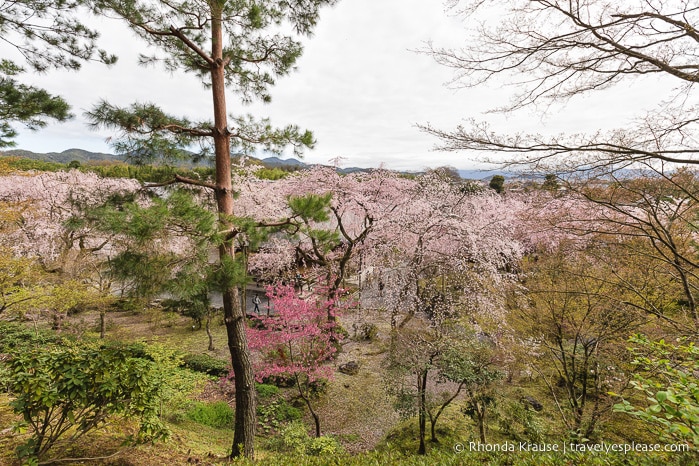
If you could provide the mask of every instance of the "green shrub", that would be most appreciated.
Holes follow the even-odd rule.
[[[258,398],[262,399],[271,398],[279,393],[279,388],[273,385],[261,383],[256,384],[256,389]]]
[[[157,417],[162,388],[153,362],[131,357],[126,353],[114,348],[101,348],[94,344],[66,344],[62,346],[40,346],[15,352],[9,361],[4,375],[7,379],[7,386],[15,399],[10,403],[15,412],[24,418],[22,425],[31,427],[32,435],[28,441],[17,449],[18,455],[26,461],[41,459],[57,441],[62,440],[69,443],[104,423],[110,415],[120,414],[140,419],[139,440],[153,440],[167,437],[167,430]]]
[[[322,436],[320,437],[313,438],[306,444],[306,453],[315,456],[332,456],[336,455],[342,451],[342,447],[335,438],[327,436]]]
[[[302,415],[302,410],[289,404],[287,401],[279,396],[280,391],[277,386],[268,384],[256,384],[257,395],[260,402],[257,407],[258,420],[261,432],[268,434],[279,429],[284,423],[301,419]]]
[[[284,399],[279,399],[263,404],[259,404],[257,408],[258,421],[262,432],[266,434],[279,429],[286,422],[298,420],[302,419],[302,411],[296,407],[292,406]]]
[[[144,182],[162,182],[173,178],[175,173],[191,178],[193,177],[203,179],[211,178],[213,172],[213,168],[203,167],[198,167],[193,169],[184,167],[178,167],[147,165],[136,166],[118,162],[110,162],[112,163],[90,164],[81,170],[94,172],[103,177],[118,178],[132,178]]]
[[[255,172],[255,176],[260,179],[270,180],[275,181],[273,180],[278,180],[286,177],[290,173],[284,170],[274,167],[272,168],[261,168]]]
[[[536,443],[542,442],[545,435],[545,429],[544,425],[533,410],[528,408],[522,401],[507,400],[500,404],[498,411],[496,414],[501,433],[512,440]]]
[[[218,402],[208,403],[196,402],[192,408],[187,411],[186,417],[195,422],[215,428],[228,428],[232,427],[234,418],[234,411],[224,400]]]
[[[184,366],[191,370],[208,374],[217,377],[222,377],[228,374],[229,371],[227,362],[221,360],[210,356],[206,354],[188,354],[184,356]]]
[[[303,423],[299,421],[295,421],[282,428],[279,434],[270,445],[274,449],[281,452],[293,453],[297,455],[326,456],[335,456],[343,453],[342,447],[336,439],[328,436],[314,437],[310,437]]]
[[[505,180],[504,176],[500,175],[495,175],[495,177],[494,175],[490,181],[489,186],[489,187],[494,190],[498,193],[502,193],[504,190],[504,186]]]
[[[9,166],[14,169],[22,171],[27,171],[31,170],[42,171],[57,172],[55,171],[65,170],[66,165],[61,163],[55,162],[45,161],[19,157],[11,157],[9,161]]]
[[[289,404],[284,400],[282,400],[276,408],[276,414],[277,418],[281,421],[289,421],[300,420],[303,414],[301,410]]]
[[[378,339],[378,327],[374,324],[364,323],[355,327],[355,339],[359,341],[368,341],[373,342]]]
[[[49,344],[59,344],[66,340],[52,331],[40,329],[32,329],[19,323],[0,321],[0,353],[13,353],[22,348],[32,348]]]
[[[147,345],[142,342],[137,342],[129,343],[118,341],[108,341],[101,344],[102,348],[121,351],[127,354],[131,357],[145,359],[149,360],[153,360],[149,355],[147,349]]]
[[[309,442],[310,438],[306,429],[302,422],[293,422],[282,429],[278,436],[279,442],[279,451],[294,452],[298,454],[302,454],[305,452],[306,444]]]
[[[177,411],[168,415],[168,417],[169,421],[174,423],[176,424],[180,424],[184,422],[187,418],[186,413],[181,411]]]
[[[687,443],[695,446],[699,444],[699,385],[696,380],[699,369],[699,349],[694,342],[681,339],[678,345],[667,343],[663,340],[652,341],[643,335],[634,335],[628,341],[637,346],[630,349],[635,358],[632,363],[638,370],[631,382],[631,386],[645,397],[645,402],[639,406],[624,399],[613,407],[615,411],[625,413],[641,420],[652,430],[656,432],[661,440],[670,443]]]

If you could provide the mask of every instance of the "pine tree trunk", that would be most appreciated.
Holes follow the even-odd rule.
[[[229,347],[235,380],[235,398],[236,402],[234,439],[232,447],[231,457],[245,456],[252,459],[254,455],[254,439],[256,423],[256,404],[254,386],[254,376],[246,336],[245,318],[240,307],[238,298],[239,294],[237,288],[232,288],[225,291],[223,295],[224,313]]]
[[[247,341],[245,315],[241,306],[239,289],[231,284],[223,293],[224,319],[235,381],[235,415],[234,438],[230,458],[244,456],[252,459],[254,455],[254,440],[256,424],[256,403],[254,385],[254,375]],[[230,132],[228,128],[225,95],[225,70],[223,65],[221,11],[221,4],[212,3],[212,57],[215,62],[211,71],[211,84],[214,112],[214,123],[213,134],[215,154],[216,180],[216,199],[221,229],[225,231],[234,228],[231,219],[234,213],[232,191],[230,151]],[[235,237],[232,232],[225,238],[224,242],[219,248],[219,258],[222,263],[235,257],[234,241]]]

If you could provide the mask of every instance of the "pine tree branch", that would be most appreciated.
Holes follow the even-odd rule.
[[[176,183],[180,183],[202,187],[213,190],[218,190],[217,186],[211,183],[206,182],[193,179],[179,175],[175,174],[174,179],[159,183],[150,183],[143,186],[146,188],[150,188],[168,186]]]
[[[170,26],[171,35],[175,36],[179,39],[193,51],[209,64],[212,68],[216,66],[216,61],[208,54],[204,51],[196,44],[189,39],[182,31],[178,29],[173,26]]]
[[[157,129],[164,130],[179,134],[185,133],[193,136],[197,136],[208,137],[213,136],[213,131],[194,128],[189,128],[179,125],[173,124],[169,124]]]

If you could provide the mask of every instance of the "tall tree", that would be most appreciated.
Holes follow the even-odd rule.
[[[457,304],[482,325],[499,322],[502,312],[500,288],[521,256],[521,245],[512,236],[514,214],[520,207],[517,198],[506,199],[491,193],[473,194],[462,191],[462,186],[445,182],[431,174],[419,178],[405,193],[406,202],[392,210],[372,239],[373,250],[366,255],[366,264],[373,264],[383,272],[385,302],[392,315],[392,327],[404,327],[415,315],[425,314],[440,318],[449,316],[434,315],[444,305],[448,307]]]
[[[489,183],[489,187],[494,190],[498,193],[502,193],[504,189],[505,178],[501,175],[494,175]]]
[[[508,111],[539,104],[565,103],[573,97],[603,89],[646,75],[658,75],[669,91],[657,108],[625,128],[601,130],[592,134],[576,134],[547,137],[537,134],[502,135],[492,131],[487,123],[478,121],[446,131],[427,125],[422,129],[442,139],[442,149],[450,151],[491,151],[525,156],[511,163],[533,164],[540,169],[555,168],[568,170],[625,167],[634,163],[663,161],[695,164],[699,163],[697,142],[698,109],[693,93],[694,85],[699,79],[697,58],[699,9],[695,1],[632,0],[623,2],[608,2],[596,0],[519,0],[507,3],[504,9],[500,1],[450,0],[451,7],[471,20],[486,19],[483,23],[470,29],[473,33],[460,51],[431,47],[426,50],[440,63],[456,70],[455,86],[472,87],[494,79],[505,78],[518,89],[510,104],[499,110]],[[491,9],[492,16],[479,16],[479,10]],[[662,95],[654,88],[654,95]]]
[[[97,31],[89,28],[81,21],[79,7],[84,4],[85,0],[17,0],[10,2],[3,2],[0,11],[0,42],[15,48],[34,72],[43,72],[51,68],[79,69],[83,61],[95,59],[111,65],[117,58],[96,47]],[[10,122],[21,122],[32,130],[45,126],[48,117],[62,122],[71,117],[68,103],[60,97],[52,95],[45,90],[19,82],[15,77],[25,71],[21,66],[4,58],[0,62],[0,148],[14,145],[12,140],[17,134]]]
[[[226,89],[235,92],[243,103],[258,99],[267,102],[271,99],[268,91],[276,78],[291,71],[302,50],[298,36],[309,35],[316,24],[321,6],[333,4],[335,0],[297,0],[289,2],[234,0],[180,1],[94,0],[95,11],[123,19],[138,36],[162,54],[141,57],[142,64],[160,62],[168,72],[180,70],[198,75],[205,86],[211,89],[213,121],[197,122],[168,115],[153,104],[134,104],[127,108],[118,108],[104,101],[87,114],[93,124],[117,129],[122,133],[114,144],[115,149],[141,161],[185,156],[184,150],[198,144],[197,156],[215,156],[215,178],[212,182],[176,177],[175,181],[206,187],[213,191],[218,209],[221,238],[218,247],[222,270],[231,271],[223,296],[224,312],[236,388],[236,409],[235,430],[231,456],[252,456],[256,421],[254,379],[245,330],[245,316],[239,300],[241,283],[235,280],[238,256],[245,250],[245,232],[234,220],[234,202],[231,175],[231,146],[245,152],[259,146],[269,150],[280,150],[290,144],[297,150],[313,144],[312,135],[293,126],[274,130],[267,120],[256,121],[250,116],[227,118]],[[280,31],[291,31],[287,36]]]

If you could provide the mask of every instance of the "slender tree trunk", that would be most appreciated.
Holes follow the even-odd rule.
[[[254,458],[254,439],[256,424],[256,403],[254,387],[254,375],[247,341],[245,315],[241,306],[239,289],[233,285],[229,285],[223,292],[224,319],[235,381],[235,415],[234,438],[230,457],[244,456]],[[213,138],[215,151],[216,189],[215,193],[221,228],[225,231],[234,229],[231,220],[234,213],[232,191],[230,152],[230,132],[228,128],[225,95],[225,70],[223,65],[222,42],[221,5],[212,1],[212,57],[215,62],[211,70],[211,84],[214,114]],[[235,258],[234,234],[230,233],[219,247],[219,257],[222,264]]]
[[[208,351],[214,351],[215,349],[213,341],[213,336],[211,332],[211,312],[210,309],[207,313],[206,322],[205,326],[209,344],[208,345]]]
[[[251,459],[254,455],[254,439],[256,423],[256,403],[254,387],[254,376],[247,343],[245,318],[239,305],[237,288],[230,288],[223,293],[224,314],[229,347],[235,380],[235,401],[236,399],[234,442],[233,443],[231,457],[235,457],[243,455]]]
[[[482,406],[478,406],[478,403],[476,403],[476,410],[478,422],[480,441],[482,444],[486,444],[486,409],[487,409],[485,401]]]
[[[362,283],[363,263],[363,259],[361,251],[360,253],[359,260],[358,283],[358,292],[357,309],[360,310],[362,309]]]
[[[297,387],[297,388],[301,397],[305,402],[314,420],[315,430],[315,436],[320,438],[321,434],[320,419],[318,415],[313,408],[310,399],[310,394],[304,391],[301,385],[298,374],[294,375]]]
[[[426,432],[426,388],[428,371],[424,369],[418,376],[418,394],[419,398],[418,405],[419,435],[419,445],[418,454],[422,455],[426,454],[425,436]]]
[[[321,437],[321,432],[320,421],[319,417],[315,411],[311,408],[310,403],[309,405],[309,409],[314,419],[315,429],[315,434],[316,438]]]
[[[104,339],[106,335],[106,312],[104,309],[100,310],[100,339]]]
[[[695,327],[699,327],[699,316],[697,312],[697,307],[690,284],[687,275],[687,273],[682,265],[681,261],[677,254],[675,254],[675,258],[673,264],[678,272],[688,304],[690,314],[694,321]]]
[[[53,312],[52,321],[53,321],[52,326],[52,330],[59,332],[62,330],[63,315],[61,312],[55,311]]]
[[[459,384],[455,393],[451,397],[444,401],[434,416],[432,416],[430,410],[431,434],[431,441],[438,444],[438,440],[436,436],[436,424],[439,418],[444,411],[447,406],[459,395],[465,383],[463,380]]]

